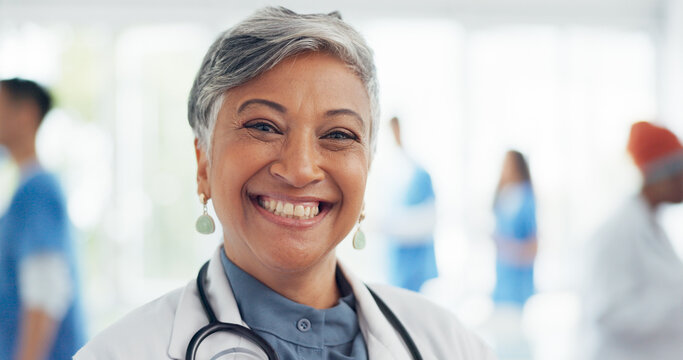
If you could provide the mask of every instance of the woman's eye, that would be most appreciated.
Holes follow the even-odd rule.
[[[333,131],[326,135],[325,138],[336,140],[347,140],[345,139],[357,140],[356,136],[350,133],[342,131]]]
[[[247,128],[257,130],[262,132],[277,133],[278,133],[277,129],[272,125],[268,123],[264,122],[258,122],[254,123],[251,123],[244,126]]]

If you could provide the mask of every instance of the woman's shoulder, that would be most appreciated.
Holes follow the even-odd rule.
[[[84,359],[131,359],[133,355],[136,358],[159,358],[159,354],[166,354],[176,310],[184,288],[178,288],[134,310],[95,336],[73,357],[77,360]]]
[[[419,349],[420,343],[428,344],[438,358],[489,359],[496,359],[487,345],[476,335],[462,324],[453,312],[435,303],[418,293],[411,291],[387,285],[372,285],[371,287],[395,314],[408,331],[414,337]]]

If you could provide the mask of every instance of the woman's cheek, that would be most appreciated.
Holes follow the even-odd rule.
[[[345,161],[337,164],[344,164],[341,166],[337,165],[335,168],[338,173],[337,182],[339,183],[347,203],[353,203],[356,207],[360,207],[363,201],[369,167],[368,157],[362,153],[357,153],[352,155],[346,156]]]

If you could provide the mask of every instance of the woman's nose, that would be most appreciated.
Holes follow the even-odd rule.
[[[324,173],[320,166],[320,161],[321,157],[316,148],[315,137],[302,135],[289,138],[283,144],[280,153],[279,159],[272,164],[270,168],[271,174],[294,187],[301,188],[320,181],[324,178]]]

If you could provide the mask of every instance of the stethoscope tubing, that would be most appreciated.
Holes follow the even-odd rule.
[[[230,332],[249,339],[263,350],[269,360],[279,360],[278,355],[269,343],[254,331],[242,325],[230,323],[225,323],[218,321],[207,299],[204,287],[204,282],[206,278],[209,262],[206,262],[200,270],[196,280],[200,300],[205,313],[209,321],[209,323],[194,334],[188,345],[185,360],[194,360],[201,342],[214,333],[224,331]],[[421,360],[423,359],[414,341],[404,326],[396,316],[386,304],[373,290],[366,286],[383,314],[399,334],[407,347],[411,355],[414,360]]]
[[[235,333],[250,340],[261,348],[265,353],[269,360],[279,360],[278,355],[269,343],[254,331],[248,328],[238,324],[219,322],[208,301],[204,288],[204,282],[209,263],[207,261],[202,267],[197,277],[197,286],[200,300],[209,321],[209,323],[194,334],[188,345],[186,353],[186,360],[194,360],[201,342],[214,333],[224,331]]]

